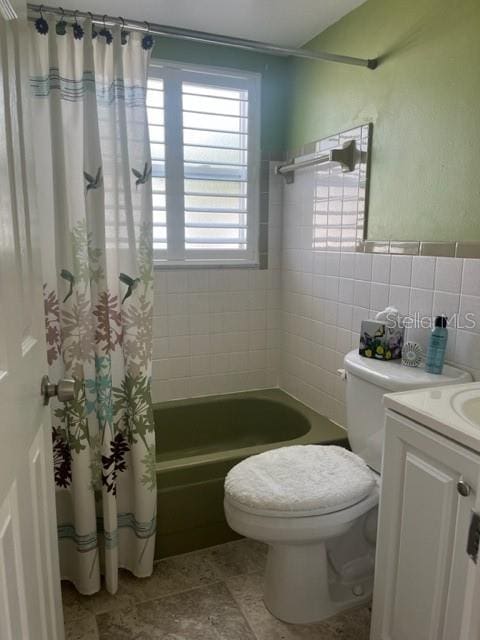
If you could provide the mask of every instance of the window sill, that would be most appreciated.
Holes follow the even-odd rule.
[[[154,261],[154,270],[158,271],[169,270],[182,270],[205,269],[260,269],[260,265],[258,261],[226,262],[221,261],[208,263],[209,262],[200,262],[192,261],[175,263],[175,262]]]

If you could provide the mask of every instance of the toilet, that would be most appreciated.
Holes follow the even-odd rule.
[[[244,460],[231,469],[225,480],[224,510],[229,527],[242,535],[269,545],[264,591],[264,602],[273,616],[290,623],[313,623],[329,617],[342,610],[368,602],[372,594],[384,424],[383,395],[390,392],[468,382],[472,379],[469,373],[446,365],[442,375],[429,374],[422,369],[402,366],[399,361],[378,361],[361,357],[355,350],[345,356],[347,433],[352,452],[334,445],[296,445],[270,450]]]

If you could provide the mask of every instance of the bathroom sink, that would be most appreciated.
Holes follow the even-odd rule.
[[[459,416],[480,428],[480,390],[476,388],[474,389],[466,389],[459,392],[451,398],[451,404],[454,410]]]

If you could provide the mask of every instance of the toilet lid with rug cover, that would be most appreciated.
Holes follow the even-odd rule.
[[[312,511],[319,515],[342,510],[361,501],[374,491],[379,480],[376,475],[359,456],[339,446],[327,445],[298,445],[274,449],[245,459],[230,470],[225,479],[225,490],[226,498],[232,500],[238,506],[254,513],[282,512],[282,515],[300,516]]]

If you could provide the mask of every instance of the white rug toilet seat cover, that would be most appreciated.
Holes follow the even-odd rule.
[[[359,456],[341,447],[316,445],[300,445],[280,448],[262,453],[246,459],[231,469],[225,480],[225,494],[239,505],[257,512],[264,511],[283,512],[293,515],[313,511],[318,514],[335,512],[351,506],[361,501],[373,491],[377,484],[376,476]]]

